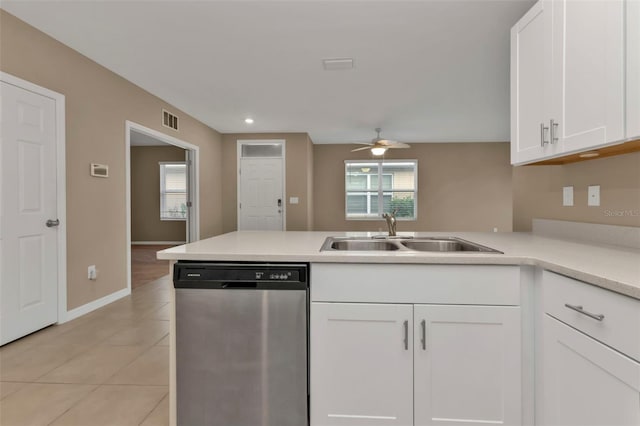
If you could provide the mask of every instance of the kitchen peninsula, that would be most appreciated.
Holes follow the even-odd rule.
[[[286,263],[310,264],[309,369],[310,425],[420,425],[476,421],[521,424],[640,424],[640,248],[613,245],[609,242],[589,242],[568,238],[553,238],[536,233],[401,233],[410,238],[456,237],[498,250],[503,253],[439,253],[404,250],[384,251],[360,251],[320,250],[327,237],[376,237],[376,233],[288,232],[242,232],[231,233],[159,252],[158,258],[176,261]],[[172,315],[171,420],[176,423],[175,311]],[[607,394],[590,394],[587,385],[606,388]],[[574,401],[590,410],[579,410]]]

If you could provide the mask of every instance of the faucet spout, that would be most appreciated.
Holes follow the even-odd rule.
[[[383,213],[382,216],[386,221],[388,228],[389,237],[396,236],[396,216],[398,209],[396,208],[390,214],[386,213]]]

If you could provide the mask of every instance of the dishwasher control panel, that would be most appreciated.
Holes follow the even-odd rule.
[[[220,288],[238,288],[240,283],[245,283],[245,287],[251,283],[257,284],[257,289],[261,287],[260,283],[266,284],[271,283],[308,283],[308,265],[278,264],[246,264],[179,262],[174,265],[174,284],[178,287],[190,287],[195,283],[209,283],[208,287],[215,283],[220,283]]]

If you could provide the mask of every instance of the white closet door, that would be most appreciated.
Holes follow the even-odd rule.
[[[4,344],[56,322],[57,318],[58,271],[57,266],[57,228],[46,226],[48,220],[56,221],[57,207],[55,101],[51,99],[1,81],[0,97],[1,107],[1,165],[0,248],[0,344]]]

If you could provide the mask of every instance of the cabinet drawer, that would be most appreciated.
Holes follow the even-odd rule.
[[[547,271],[543,271],[543,297],[544,311],[554,317],[596,339],[635,359],[640,361],[640,301],[585,283]],[[603,315],[602,321],[575,310],[565,305],[570,305],[596,316]]]

